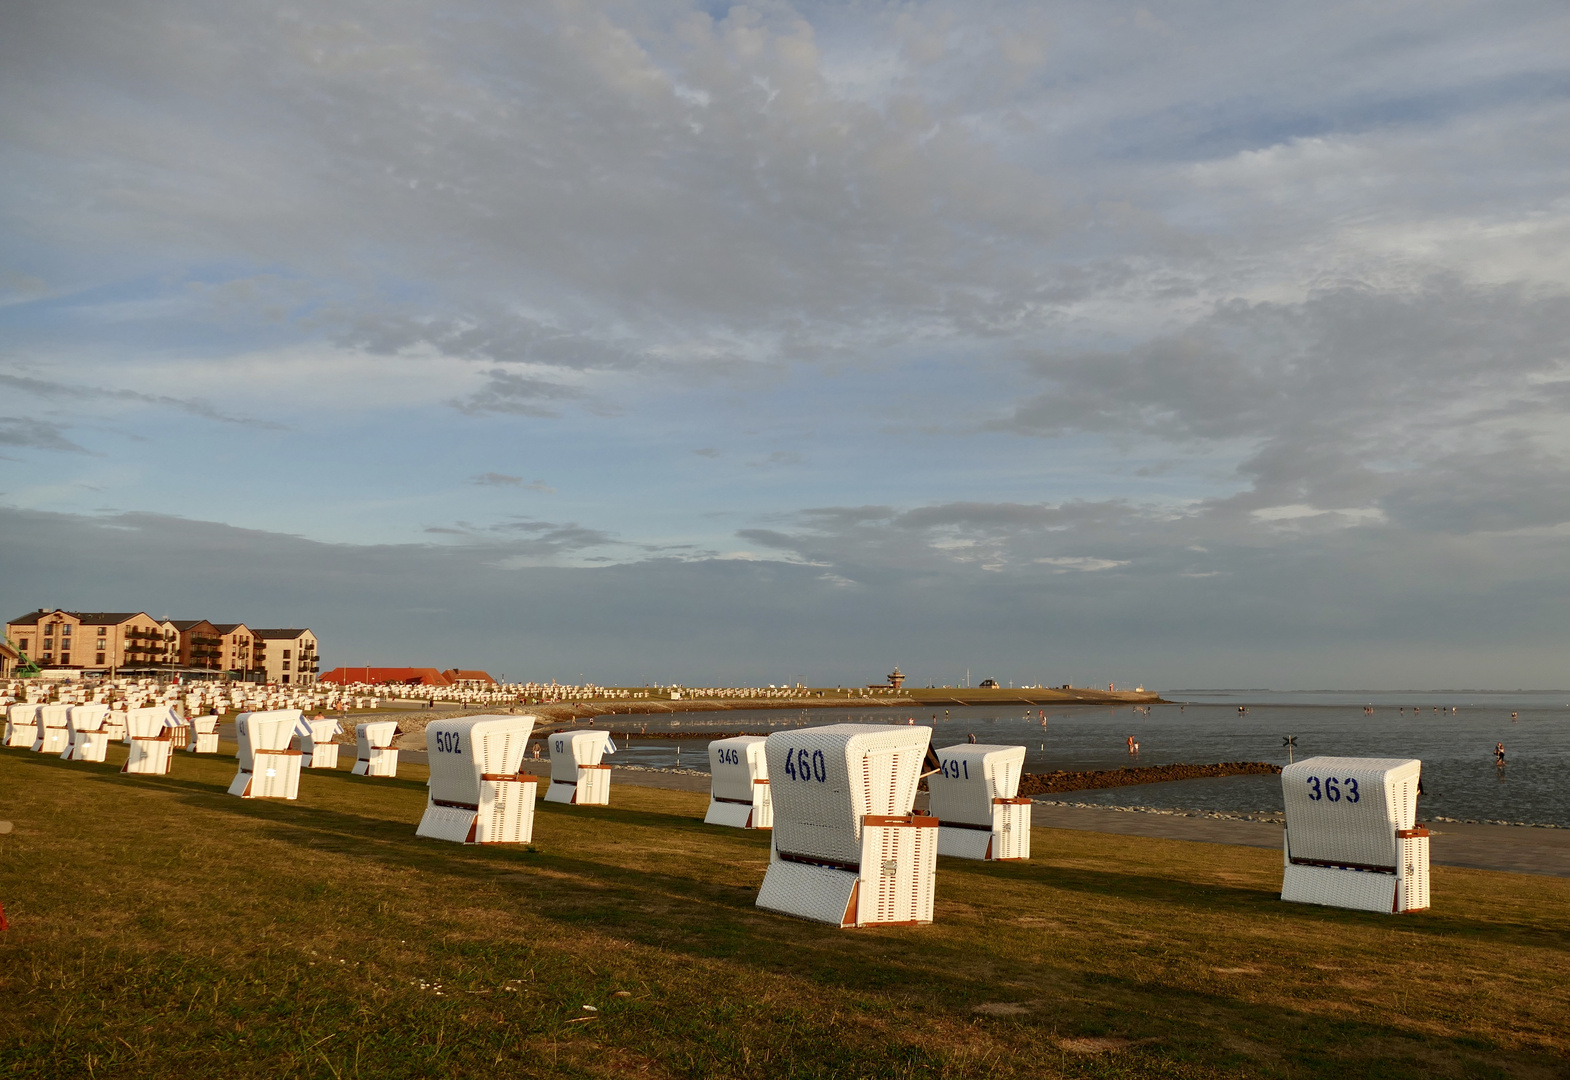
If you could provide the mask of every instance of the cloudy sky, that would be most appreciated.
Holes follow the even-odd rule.
[[[1560,1],[1314,3],[684,3],[679,0],[234,3],[51,0],[0,9],[0,601],[7,614],[56,605],[313,627],[333,663],[464,664],[519,678],[862,683],[898,663],[916,681],[1139,682],[1158,687],[1561,687],[1570,676],[1570,10]]]

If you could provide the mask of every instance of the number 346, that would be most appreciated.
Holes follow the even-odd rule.
[[[1310,801],[1319,801],[1323,799],[1333,803],[1342,801],[1343,795],[1348,803],[1357,803],[1360,797],[1357,778],[1348,777],[1341,781],[1334,777],[1322,778],[1311,776],[1305,779],[1310,789],[1309,796]]]

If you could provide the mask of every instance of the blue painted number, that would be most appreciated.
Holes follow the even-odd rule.
[[[820,783],[826,782],[827,773],[825,756],[821,750],[809,752],[805,749],[788,751],[785,761],[785,774],[788,778],[803,782],[815,780]]]
[[[1358,781],[1352,777],[1341,779],[1330,777],[1323,779],[1311,776],[1306,778],[1306,782],[1310,787],[1309,801],[1319,801],[1323,799],[1333,803],[1341,801],[1344,795],[1347,802],[1355,804],[1360,801]]]

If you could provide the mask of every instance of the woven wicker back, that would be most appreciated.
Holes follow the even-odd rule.
[[[714,797],[751,803],[753,799],[753,784],[755,780],[767,780],[769,776],[765,752],[766,736],[738,736],[730,738],[711,741],[708,747],[712,783],[711,792]]]
[[[1415,824],[1416,790],[1421,768],[1420,760],[1329,757],[1315,757],[1287,766],[1281,774],[1290,857],[1361,867],[1394,867],[1398,860],[1397,830],[1411,829]]]
[[[911,813],[922,763],[931,735],[931,728],[845,724],[776,732],[768,736],[765,750],[773,805],[775,849],[782,854],[855,866],[860,862],[862,819],[868,815],[899,816]]]
[[[435,801],[477,806],[480,799],[480,782],[483,775],[514,775],[519,771],[527,743],[535,722],[534,716],[492,715],[436,721],[426,727],[426,743],[430,765],[430,798]]]
[[[604,754],[614,751],[608,731],[579,731],[552,734],[548,740],[551,762],[551,777],[553,781],[558,780],[576,783],[578,776],[578,768],[599,765]]]
[[[939,749],[936,753],[942,766],[940,772],[929,776],[927,780],[931,795],[930,812],[942,821],[959,822],[990,827],[993,820],[993,799],[1014,798],[1017,794],[1025,756],[1025,747],[979,744],[960,744]]]

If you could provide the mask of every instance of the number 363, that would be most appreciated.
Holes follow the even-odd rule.
[[[1339,780],[1334,777],[1321,778],[1314,776],[1306,777],[1306,782],[1309,787],[1309,800],[1314,801],[1326,800],[1333,803],[1340,802],[1344,798],[1347,803],[1358,803],[1360,798],[1357,778],[1349,777]]]

